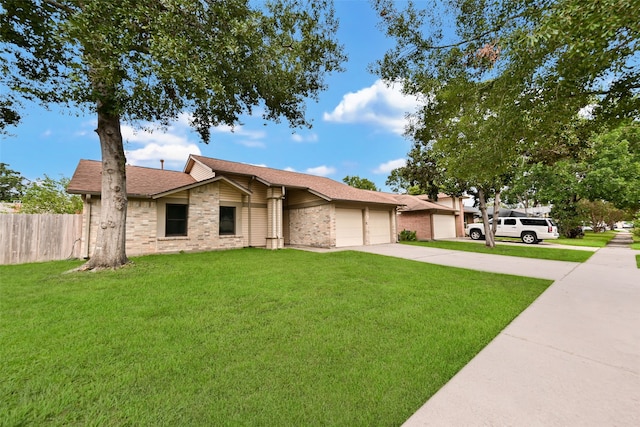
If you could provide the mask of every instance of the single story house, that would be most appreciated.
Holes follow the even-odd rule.
[[[134,166],[126,167],[128,200],[126,251],[130,255],[186,251],[199,251],[246,247],[280,248],[289,245],[329,248],[397,242],[396,211],[399,203],[393,194],[357,189],[328,178],[199,156],[191,154],[182,172]],[[94,247],[100,215],[101,175],[101,161],[81,160],[68,186],[68,193],[81,195],[84,203],[82,246],[83,256],[90,257]]]
[[[397,225],[399,231],[403,230],[416,231],[417,240],[431,240],[464,237],[464,206],[462,197],[452,197],[445,194],[439,194],[437,202],[432,201],[425,195],[414,196],[410,195],[394,195],[400,206],[397,212]]]

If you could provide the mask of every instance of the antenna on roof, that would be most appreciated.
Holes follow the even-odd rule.
[[[160,159],[161,169],[164,170],[164,159]]]

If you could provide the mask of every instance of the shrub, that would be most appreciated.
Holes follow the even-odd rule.
[[[399,240],[402,241],[417,241],[416,233],[418,233],[416,231],[402,230],[399,235]]]
[[[632,231],[633,235],[639,238],[640,238],[640,212],[638,212],[635,217],[633,221],[633,226]]]

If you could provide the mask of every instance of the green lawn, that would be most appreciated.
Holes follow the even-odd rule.
[[[585,231],[585,234],[583,238],[572,239],[566,238],[561,238],[553,241],[553,243],[575,246],[598,247],[605,247],[609,241],[615,237],[616,233],[615,231],[610,230],[603,232],[599,233],[595,233],[591,231]]]
[[[633,242],[634,242],[631,246],[632,249],[636,250],[640,250],[640,237],[638,237],[635,235],[633,235]]]
[[[551,260],[578,262],[583,262],[593,255],[593,251],[564,249],[558,248],[548,248],[531,245],[525,245],[501,244],[498,241],[494,248],[488,248],[483,242],[461,241],[423,241],[419,242],[401,242],[407,244],[437,248],[490,254]]]
[[[0,378],[0,417],[3,425],[337,425],[347,426],[400,425],[552,282],[543,280],[476,272],[355,252],[319,254],[292,250],[273,251],[247,249],[230,251],[134,258],[135,265],[115,271],[62,274],[80,263],[60,262],[0,267]]]

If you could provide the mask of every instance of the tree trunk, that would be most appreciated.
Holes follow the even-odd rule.
[[[500,191],[496,191],[494,199],[493,215],[492,230],[494,236],[495,236],[497,229],[498,222],[500,215],[499,216],[500,204]]]
[[[478,190],[479,206],[481,212],[485,233],[485,245],[492,248],[495,247],[494,233],[492,229],[489,224],[489,220],[487,212],[486,200],[484,190],[480,189]]]
[[[81,269],[117,268],[123,266],[128,262],[126,254],[126,225],[127,203],[125,157],[119,116],[108,113],[98,108],[98,126],[96,130],[99,136],[102,156],[102,176],[100,222],[97,229],[96,244],[92,257]]]

